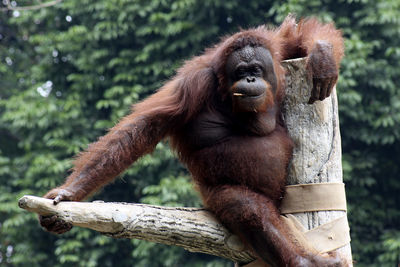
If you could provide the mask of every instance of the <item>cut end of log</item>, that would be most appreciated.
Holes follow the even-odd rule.
[[[23,209],[27,209],[28,204],[28,200],[27,196],[23,196],[23,197],[19,199],[18,204],[19,207]]]

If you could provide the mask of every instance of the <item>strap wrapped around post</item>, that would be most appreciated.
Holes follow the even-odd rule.
[[[280,208],[282,214],[289,214],[301,212],[336,210],[347,211],[344,183],[317,183],[315,184],[303,184],[286,186],[286,192]]]
[[[331,210],[336,210],[347,211],[344,183],[318,183],[316,184],[302,184],[286,186],[286,192],[281,205],[281,221],[286,224],[290,230],[290,237],[293,242],[307,251],[316,254],[322,254],[328,252],[333,251],[350,243],[350,230],[346,215],[325,224],[319,226],[310,230],[306,230],[298,220],[291,213]],[[256,260],[242,267],[265,267],[265,263],[260,260]]]
[[[293,215],[287,214],[289,215],[281,216],[281,220],[283,220],[289,227],[291,231],[291,237],[294,242],[305,249],[307,251],[317,254],[325,253],[331,251],[333,251],[351,242],[349,231],[349,226],[347,220],[347,216],[343,216],[328,223],[319,226],[310,230],[306,230],[297,220]]]
[[[306,230],[292,213],[331,210],[340,210],[347,211],[344,183],[319,183],[315,184],[303,184],[286,186],[286,192],[281,207],[281,213],[285,215],[280,218],[288,225],[292,232],[292,237],[298,245],[302,246],[305,250],[320,253],[332,251],[345,245],[350,243],[349,227],[346,215],[330,222],[319,226],[310,230]]]

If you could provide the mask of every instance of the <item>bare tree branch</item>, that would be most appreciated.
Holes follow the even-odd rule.
[[[117,203],[82,202],[64,202],[54,205],[52,200],[33,196],[23,196],[19,202],[19,207],[43,215],[56,215],[73,225],[92,229],[115,238],[122,238],[141,239],[163,244],[180,246],[192,252],[198,252],[215,255],[241,263],[247,263],[255,259],[250,252],[246,250],[244,245],[237,236],[233,235],[216,220],[212,214],[203,209],[191,208],[174,208],[139,204]]]

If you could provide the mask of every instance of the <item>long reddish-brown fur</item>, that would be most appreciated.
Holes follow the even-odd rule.
[[[170,137],[172,146],[182,161],[190,170],[203,198],[205,205],[230,229],[241,236],[244,240],[263,260],[283,266],[296,266],[305,256],[308,260],[306,266],[318,266],[320,258],[308,255],[293,244],[287,234],[288,230],[280,223],[278,207],[283,194],[287,166],[291,156],[292,142],[287,136],[279,111],[284,95],[284,71],[279,62],[290,58],[308,56],[315,48],[316,42],[321,41],[328,42],[332,47],[335,69],[338,69],[343,53],[343,42],[341,34],[332,24],[322,24],[315,19],[302,20],[297,25],[294,18],[289,16],[278,29],[269,29],[265,26],[243,31],[223,39],[219,44],[187,62],[179,69],[176,75],[157,92],[134,106],[131,114],[125,117],[103,137],[93,144],[75,160],[73,171],[64,184],[50,191],[44,196],[52,199],[60,195],[61,189],[70,193],[60,200],[82,200],[116,177],[141,156],[152,151],[158,142],[166,137]],[[193,149],[187,140],[194,134],[191,126],[197,117],[204,112],[218,119],[216,95],[223,99],[228,95],[226,66],[227,58],[235,51],[247,45],[260,46],[268,49],[273,59],[273,64],[278,83],[274,99],[268,98],[271,103],[275,103],[277,124],[272,132],[260,138],[251,136],[232,136],[228,141],[198,150]],[[336,266],[337,261],[327,262],[325,266]]]

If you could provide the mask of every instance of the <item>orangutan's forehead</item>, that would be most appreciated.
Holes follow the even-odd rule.
[[[256,53],[254,47],[248,46],[247,46],[243,48],[242,49],[237,51],[238,56],[241,61],[245,62],[249,62],[254,59]]]

